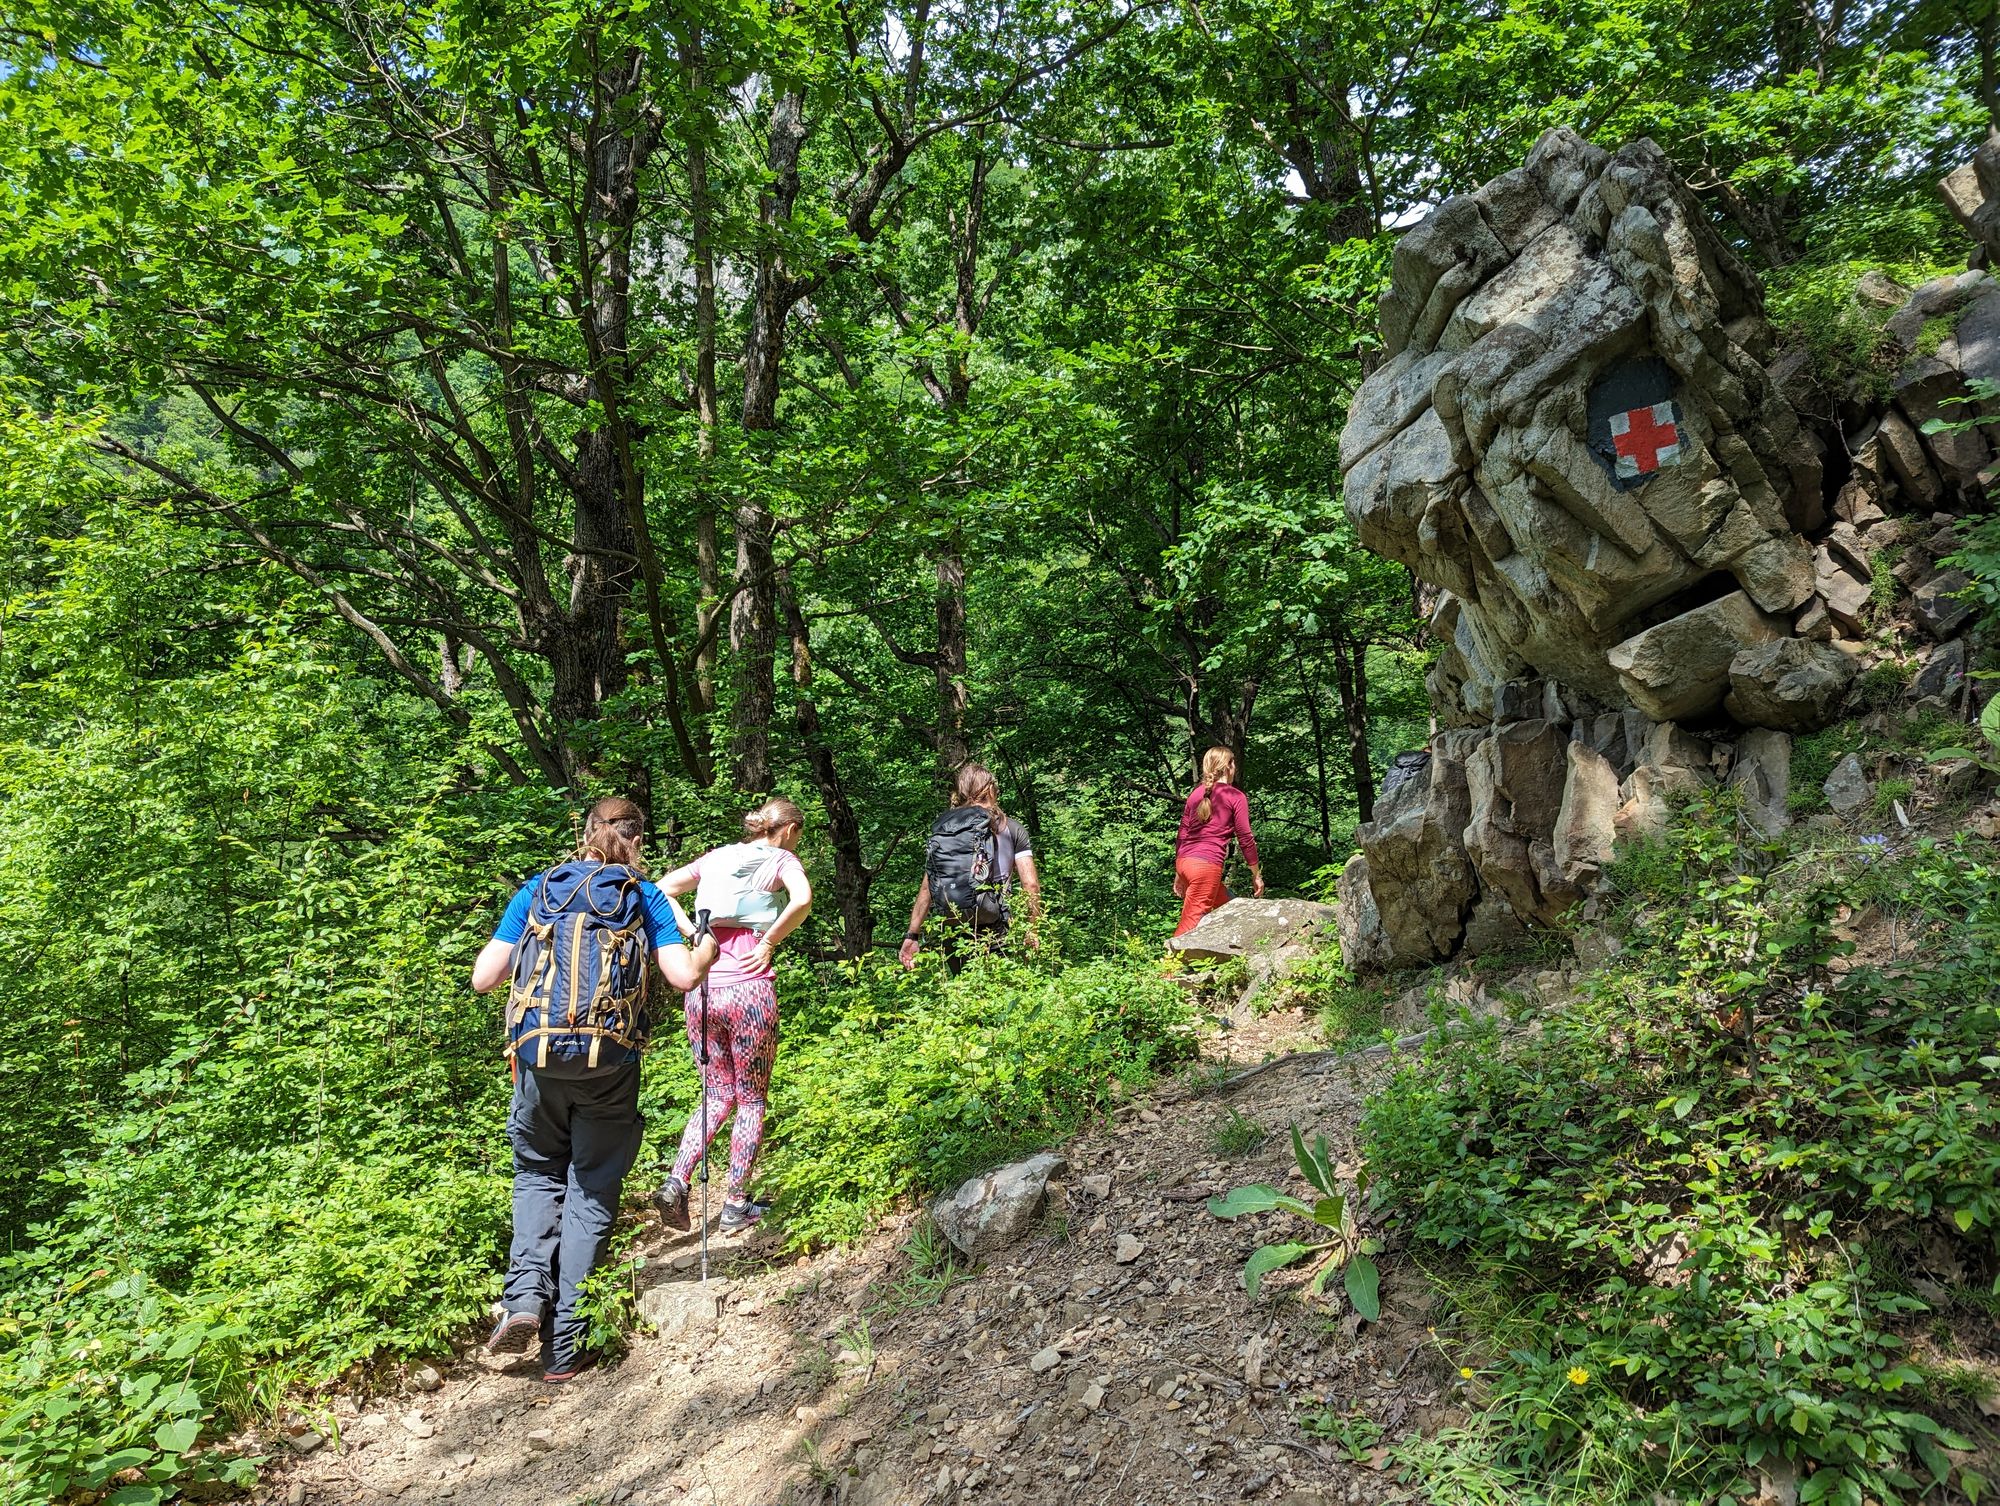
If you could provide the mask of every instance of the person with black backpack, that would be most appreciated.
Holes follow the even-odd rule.
[[[515,1086],[507,1126],[514,1159],[513,1232],[501,1313],[485,1347],[493,1355],[521,1355],[540,1338],[545,1382],[564,1383],[596,1361],[581,1343],[588,1324],[575,1311],[579,1285],[606,1253],[624,1179],[639,1151],[645,1124],[639,1109],[640,1059],[651,1029],[651,960],[669,985],[686,991],[699,986],[717,955],[712,936],[685,945],[671,903],[642,870],[643,812],[629,800],[607,797],[589,808],[575,856],[530,879],[514,896],[473,967],[472,988],[482,994],[510,981],[505,1024]]]
[[[956,772],[951,807],[936,820],[926,848],[924,880],[913,906],[899,959],[904,967],[914,967],[925,921],[934,909],[944,923],[943,957],[950,974],[957,975],[967,960],[962,942],[990,948],[1004,939],[1010,922],[1010,893],[1017,881],[1026,899],[1029,917],[1028,945],[1037,945],[1035,927],[1041,916],[1040,887],[1028,832],[1001,809],[995,777],[984,766],[969,762]]]

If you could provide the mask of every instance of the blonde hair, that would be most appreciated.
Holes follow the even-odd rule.
[[[578,844],[577,856],[627,867],[645,876],[642,846],[645,822],[644,813],[636,803],[622,797],[606,797],[594,803],[586,814]]]
[[[1205,824],[1213,813],[1212,793],[1216,784],[1233,782],[1236,772],[1236,760],[1233,751],[1224,746],[1215,746],[1207,750],[1202,757],[1201,766],[1204,793],[1202,800],[1196,809],[1196,819]]]
[[[790,825],[803,825],[803,813],[794,802],[784,797],[773,797],[744,815],[742,822],[746,836],[753,840],[761,838]]]
[[[1005,824],[1007,818],[1000,804],[996,777],[984,766],[971,761],[957,769],[951,803],[953,807],[980,806],[989,812],[993,831],[997,834]]]

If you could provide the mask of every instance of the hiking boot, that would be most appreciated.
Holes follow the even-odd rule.
[[[597,1351],[581,1350],[574,1354],[569,1361],[544,1371],[542,1379],[546,1384],[564,1384],[573,1380],[579,1375],[600,1363],[601,1356]]]
[[[688,1185],[677,1177],[670,1175],[662,1185],[651,1194],[650,1200],[668,1228],[681,1232],[687,1232],[691,1226],[688,1205]]]
[[[739,1232],[753,1227],[769,1210],[769,1205],[746,1200],[741,1202],[726,1201],[717,1224],[722,1233]]]
[[[539,1316],[528,1312],[507,1312],[500,1317],[484,1347],[487,1354],[517,1356],[525,1353],[539,1335],[541,1324]]]

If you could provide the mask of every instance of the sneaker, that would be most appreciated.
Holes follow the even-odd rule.
[[[769,1205],[748,1201],[739,1202],[729,1201],[724,1204],[718,1223],[719,1229],[725,1233],[739,1232],[752,1227],[769,1211]]]
[[[487,1353],[493,1355],[521,1355],[533,1344],[540,1332],[541,1324],[539,1316],[528,1312],[507,1312],[501,1316],[484,1347]]]
[[[677,1177],[670,1175],[662,1185],[651,1194],[651,1202],[668,1228],[684,1233],[691,1227],[688,1205],[688,1185]]]
[[[583,1350],[577,1352],[567,1363],[555,1368],[545,1369],[542,1378],[546,1384],[564,1384],[575,1379],[580,1374],[596,1366],[602,1357],[595,1351]]]

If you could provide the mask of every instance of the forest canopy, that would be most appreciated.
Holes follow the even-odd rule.
[[[1843,339],[1822,290],[1884,265],[1911,277],[1965,258],[1934,185],[2000,120],[2000,7],[1991,0],[1743,5],[1727,0],[1213,0],[630,3],[15,0],[0,38],[0,489],[11,537],[0,577],[1,1128],[31,1151],[0,1168],[7,1287],[40,1294],[82,1270],[136,1271],[286,1384],[452,1329],[487,1291],[503,1208],[491,1134],[504,1088],[492,1018],[462,978],[511,886],[564,848],[583,800],[613,790],[646,805],[661,858],[723,838],[753,796],[777,790],[807,808],[803,856],[823,896],[787,965],[813,977],[801,1040],[907,1006],[861,959],[896,941],[948,771],[978,756],[1032,836],[1053,912],[1043,969],[1167,929],[1174,822],[1205,747],[1237,750],[1275,888],[1326,891],[1392,755],[1427,738],[1425,594],[1404,568],[1362,551],[1343,512],[1336,449],[1350,395],[1378,358],[1376,311],[1398,232],[1564,125],[1606,144],[1653,137],[1803,338]],[[1108,981],[1049,1031],[1093,1040],[1098,1077],[1149,1070],[1168,1005]],[[807,1233],[836,1236],[919,1173],[888,1168]],[[376,1251],[375,1284],[329,1316],[331,1251]],[[669,1129],[686,1082],[669,1074],[647,1090]]]

